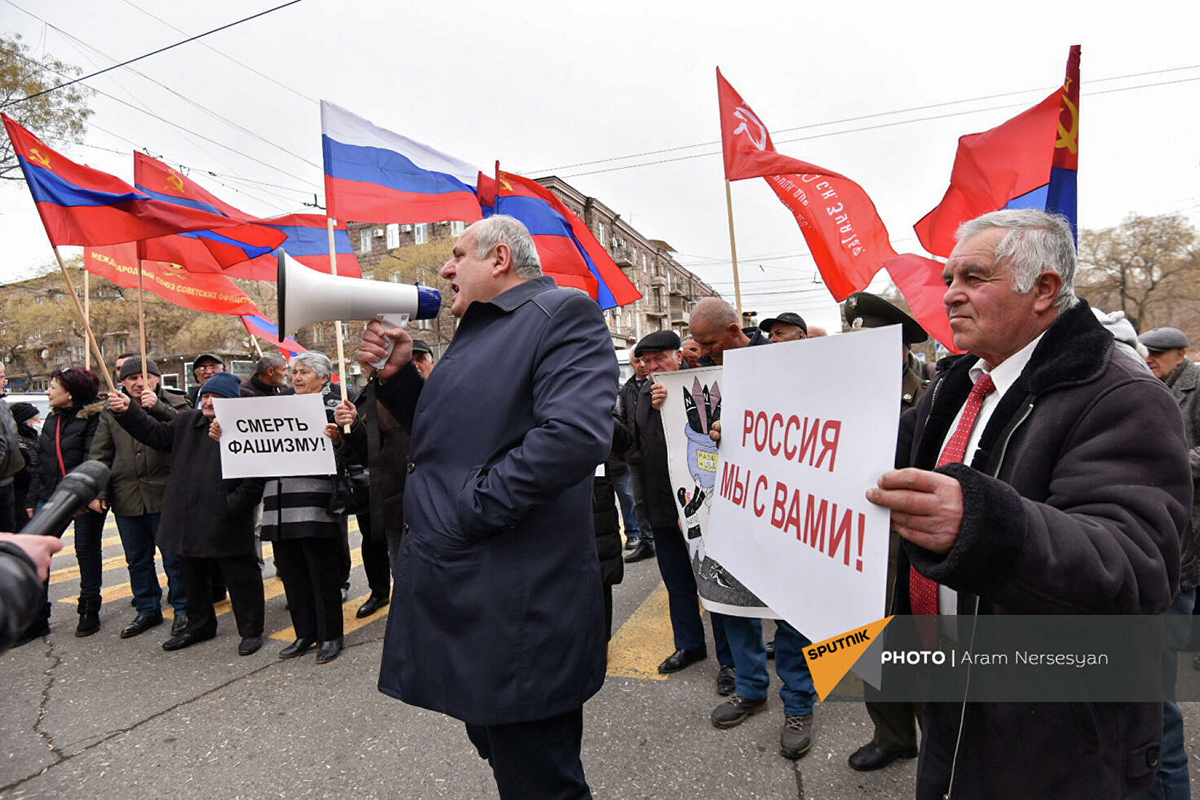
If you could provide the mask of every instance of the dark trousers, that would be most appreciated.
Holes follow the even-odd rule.
[[[521,723],[498,725],[466,725],[468,737],[481,756],[490,762],[501,800],[578,800],[591,798],[580,757],[583,725],[582,707],[551,718]]]
[[[75,551],[80,574],[80,602],[89,601],[99,604],[102,579],[102,542],[105,513],[98,513],[90,510],[74,519]]]
[[[155,566],[155,537],[160,521],[159,512],[133,516],[114,515],[125,554],[133,595],[139,615],[155,615],[161,611],[162,592]],[[162,555],[163,566],[168,579],[168,601],[177,614],[186,612],[186,595],[180,570],[178,555],[164,551]]]
[[[11,478],[5,485],[0,486],[0,531],[9,532],[18,532],[17,522],[18,513],[16,507],[16,497],[13,482]],[[20,517],[26,517],[24,508],[19,510]]]
[[[364,570],[372,595],[383,598],[390,597],[390,566],[387,541],[383,535],[377,535],[371,526],[371,515],[361,513],[357,518],[362,536],[361,550]]]
[[[283,583],[291,617],[297,638],[328,641],[340,638],[343,634],[343,620],[341,606],[341,585],[343,578],[341,554],[345,547],[345,539],[339,538],[324,538],[280,539],[274,543],[274,559],[278,574]]]
[[[916,749],[918,745],[917,728],[923,703],[901,702],[885,702],[868,700],[865,704],[867,712],[874,724],[873,743],[881,749],[891,752]],[[868,697],[873,691],[868,684],[864,684],[864,692]]]
[[[216,558],[180,556],[180,567],[184,580],[187,602],[188,622],[187,631],[201,636],[216,635],[217,619],[212,601],[214,567],[218,566],[228,590],[239,635],[244,638],[261,636],[264,628],[265,604],[261,570],[254,552],[239,556]]]
[[[696,583],[683,534],[677,526],[653,528],[653,534],[657,560],[661,575],[668,592],[670,616],[676,649],[692,650],[705,647],[704,629],[700,614]]]

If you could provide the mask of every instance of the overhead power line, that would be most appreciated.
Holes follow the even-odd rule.
[[[129,65],[210,35],[261,17],[296,4],[303,0],[290,0],[288,2],[196,35],[150,52],[83,76],[77,78],[16,100],[10,101],[4,107],[18,104],[90,79],[106,73]],[[11,0],[5,0],[20,11],[26,11]]]

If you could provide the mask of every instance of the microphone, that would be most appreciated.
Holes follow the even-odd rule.
[[[62,479],[49,499],[22,530],[23,534],[61,536],[78,511],[86,507],[109,482],[111,474],[110,469],[99,461],[92,460],[80,464]]]

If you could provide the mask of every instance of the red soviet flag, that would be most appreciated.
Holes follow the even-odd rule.
[[[914,254],[902,254],[888,260],[885,266],[894,283],[910,306],[913,316],[930,335],[953,353],[963,352],[955,348],[947,312],[943,299],[946,292],[946,286],[943,280],[944,265],[938,261]]]
[[[175,305],[199,311],[236,316],[261,314],[255,303],[231,280],[222,274],[188,272],[177,264],[147,260],[142,260],[142,287]],[[115,245],[90,247],[85,249],[85,265],[88,272],[108,279],[122,287],[133,288],[138,287],[137,270],[138,263],[136,242]]]
[[[764,177],[781,201],[795,216],[826,285],[837,302],[865,288],[887,259],[895,256],[886,228],[868,195],[857,183],[839,173],[777,153],[765,126],[717,69],[717,76],[725,172],[728,181]]]

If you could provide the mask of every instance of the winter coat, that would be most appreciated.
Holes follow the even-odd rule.
[[[1175,392],[1183,418],[1189,449],[1189,458],[1193,483],[1194,502],[1191,511],[1190,529],[1183,547],[1180,576],[1180,591],[1187,591],[1200,584],[1200,516],[1200,366],[1186,358],[1167,378],[1166,383]]]
[[[147,446],[138,441],[117,422],[111,410],[106,410],[101,416],[90,449],[90,458],[101,462],[110,467],[112,475],[109,484],[99,497],[108,500],[114,513],[123,516],[139,516],[161,512],[164,494],[170,477],[171,456],[167,453]],[[159,400],[148,412],[156,420],[167,421],[188,408],[186,398],[179,394],[159,392]]]
[[[9,649],[37,619],[37,612],[43,607],[42,596],[42,584],[32,559],[17,545],[10,542],[0,542],[0,654]]]
[[[1113,358],[1113,340],[1082,300],[1048,328],[1018,379],[1002,397],[982,434],[970,466],[952,463],[936,470],[961,482],[964,515],[956,545],[942,556],[904,541],[898,574],[908,577],[910,561],[925,576],[958,591],[958,614],[1059,614],[1158,615],[1169,607],[1178,589],[1180,544],[1192,506],[1191,473],[1177,403],[1163,383],[1125,358]],[[1143,795],[1155,779],[1162,728],[1162,703],[985,703],[959,704],[929,703],[925,712],[917,798],[941,797],[953,773],[952,798],[1123,798]],[[972,385],[968,372],[975,356],[950,359],[916,409],[903,417],[911,443],[906,465],[933,470],[948,432]],[[898,579],[894,613],[909,613],[908,580]]]
[[[257,375],[252,375],[242,380],[240,390],[242,397],[257,397],[278,396],[282,394],[286,391],[287,387],[267,384],[261,381]]]
[[[603,584],[608,587],[622,582],[624,573],[623,546],[620,534],[620,526],[615,493],[611,481],[608,477],[598,475],[593,478],[593,522]]]
[[[370,382],[354,401],[359,415],[345,440],[348,461],[368,468],[370,483],[370,530],[364,532],[372,542],[386,541],[389,530],[392,536],[398,538],[402,532],[404,490],[410,444],[410,434],[376,398],[376,382]]]
[[[98,401],[82,407],[78,406],[52,409],[45,420],[39,438],[38,470],[32,474],[29,491],[26,498],[27,508],[33,508],[38,503],[48,500],[62,477],[84,461],[88,460],[91,444],[104,409],[104,401]]]
[[[27,519],[24,509],[35,507],[27,499],[33,475],[37,473],[40,467],[40,449],[39,432],[29,424],[19,422],[17,429],[19,440],[19,448],[25,461],[25,467],[15,476],[13,483],[18,531],[22,527]]]
[[[208,436],[211,420],[199,410],[189,408],[168,421],[155,420],[136,404],[123,413],[114,415],[117,422],[135,438],[151,447],[171,453],[171,478],[167,484],[156,541],[161,549],[188,557],[203,558],[222,558],[255,554],[254,510],[262,495],[263,479],[222,479],[219,443]]]
[[[454,339],[428,381],[422,383],[412,364],[377,389],[378,395],[402,424],[411,419],[412,441],[404,501],[405,525],[394,567],[395,585],[379,683],[380,690],[411,704],[439,711],[473,724],[494,725],[540,720],[579,708],[603,683],[606,665],[606,637],[601,575],[592,525],[592,480],[596,466],[608,456],[612,441],[612,410],[616,399],[617,364],[611,338],[597,304],[577,291],[557,288],[548,276],[523,282],[487,302],[473,302],[463,316]]]

